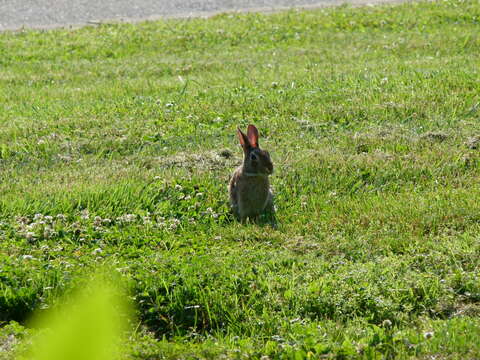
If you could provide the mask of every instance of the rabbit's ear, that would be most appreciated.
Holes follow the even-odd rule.
[[[252,147],[257,148],[258,148],[258,140],[259,134],[257,128],[253,125],[248,125],[247,133],[248,139]]]
[[[240,129],[241,128],[237,128],[237,132],[239,139],[241,145],[244,150],[245,153],[251,146],[249,139]]]

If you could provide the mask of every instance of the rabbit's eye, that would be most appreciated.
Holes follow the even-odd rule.
[[[253,161],[257,161],[258,159],[257,155],[253,153],[250,154],[250,159]]]

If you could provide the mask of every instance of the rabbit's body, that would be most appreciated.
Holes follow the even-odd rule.
[[[271,191],[268,177],[273,171],[273,166],[268,152],[260,149],[258,146],[258,131],[253,125],[249,125],[247,135],[238,130],[239,139],[244,151],[244,159],[243,163],[233,174],[229,185],[230,203],[234,214],[239,220],[243,221],[247,218],[254,218],[273,207],[273,197]]]
[[[269,180],[267,176],[250,176],[243,171],[243,165],[236,170],[231,179],[229,188],[230,192],[230,202],[235,216],[240,219],[245,219],[248,217],[255,217],[259,215],[272,205],[272,195],[270,191]]]

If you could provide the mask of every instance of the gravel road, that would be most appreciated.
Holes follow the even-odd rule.
[[[208,16],[216,13],[230,11],[272,11],[295,7],[313,7],[339,5],[345,3],[356,5],[373,4],[383,2],[398,2],[398,0],[266,0],[0,0],[0,30],[14,30],[24,28],[50,28],[68,26],[80,26],[93,23],[115,21],[130,21],[153,20],[165,17],[177,17]]]

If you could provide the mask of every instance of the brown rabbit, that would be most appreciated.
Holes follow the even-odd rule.
[[[257,128],[253,125],[249,125],[247,131],[247,136],[238,128],[238,136],[244,152],[244,157],[243,164],[235,170],[230,181],[229,188],[230,202],[234,215],[242,222],[248,218],[254,218],[263,213],[268,209],[273,210],[273,197],[270,188],[268,176],[273,173],[273,165],[268,152],[259,148],[258,141],[259,134]]]

